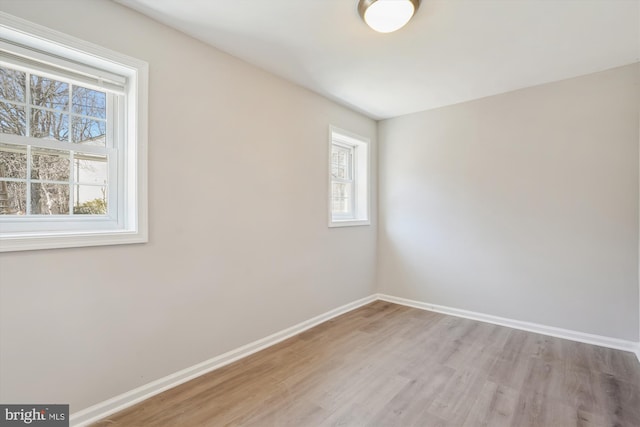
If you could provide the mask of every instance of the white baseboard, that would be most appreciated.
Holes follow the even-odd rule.
[[[382,294],[378,294],[377,298],[384,301],[454,316],[495,324],[512,328],[541,334],[610,348],[633,352],[637,355],[640,362],[640,343],[636,342],[602,336],[575,331],[528,322],[516,320],[475,312],[433,304]]]
[[[335,317],[377,300],[376,294],[371,296],[349,303],[286,329],[208,360],[164,377],[75,413],[70,415],[70,425],[77,427],[85,426],[176,386],[264,349]]]

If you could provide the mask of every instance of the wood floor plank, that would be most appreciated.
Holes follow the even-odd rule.
[[[377,376],[372,374],[361,381],[357,382],[347,389],[340,397],[339,403],[335,406],[331,416],[326,419],[321,425],[331,426],[338,425],[369,425],[375,417],[376,413],[381,407],[385,407],[409,382],[406,378],[395,376],[388,378]]]
[[[604,404],[605,411],[604,415],[606,419],[611,425],[630,426],[640,426],[640,384],[631,384],[611,374],[600,373],[597,377],[595,389],[598,396]]]
[[[607,425],[604,417],[585,412],[582,410],[565,404],[555,399],[550,399],[543,394],[535,392],[525,392],[520,394],[518,403],[511,424],[515,426],[524,427],[556,426],[599,427]]]
[[[489,380],[497,384],[504,385],[516,390],[520,390],[522,388],[527,377],[527,371],[529,364],[529,357],[516,353],[516,354],[506,351],[499,357],[495,361],[489,373]]]
[[[425,366],[422,371],[422,374],[413,379],[386,405],[378,410],[378,413],[374,416],[372,425],[414,425],[423,419],[425,413],[434,400],[454,374],[455,370],[449,367],[438,365],[433,366]]]
[[[444,420],[446,420],[453,425],[462,425],[466,418],[471,408],[468,401],[473,401],[480,393],[487,380],[487,375],[475,370],[458,370],[450,379],[441,391],[436,396],[428,409],[429,413],[435,415]]]
[[[486,381],[476,401],[462,427],[479,427],[481,426],[494,427],[513,426],[512,420],[518,406],[519,393],[515,390],[508,387],[500,385],[490,381]]]
[[[267,427],[290,426],[311,425],[315,426],[319,425],[331,415],[326,411],[318,406],[304,399],[293,398],[288,400],[283,404],[275,405],[259,414],[258,414],[241,424],[251,427]]]
[[[640,426],[640,366],[634,354],[416,309],[377,301],[326,322],[262,351],[167,391],[98,422],[95,426],[254,426],[422,426],[441,427],[560,426],[565,427]]]

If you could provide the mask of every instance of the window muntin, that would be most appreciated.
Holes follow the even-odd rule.
[[[329,153],[329,227],[360,225],[366,225],[370,224],[368,215],[369,209],[369,140],[331,126],[330,130]]]

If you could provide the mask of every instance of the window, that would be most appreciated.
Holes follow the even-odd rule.
[[[6,14],[0,14],[0,251],[4,251],[143,242],[147,240],[146,211],[146,97],[147,64],[27,22]]]
[[[365,225],[370,224],[369,219],[369,140],[332,126],[330,130],[329,157],[329,227]]]

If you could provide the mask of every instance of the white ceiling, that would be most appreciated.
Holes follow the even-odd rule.
[[[640,61],[640,0],[423,0],[416,15],[405,28],[390,34],[379,34],[368,28],[361,20],[356,10],[357,0],[116,0],[121,3],[242,59],[378,119],[391,117],[479,98],[539,84],[577,76]]]

